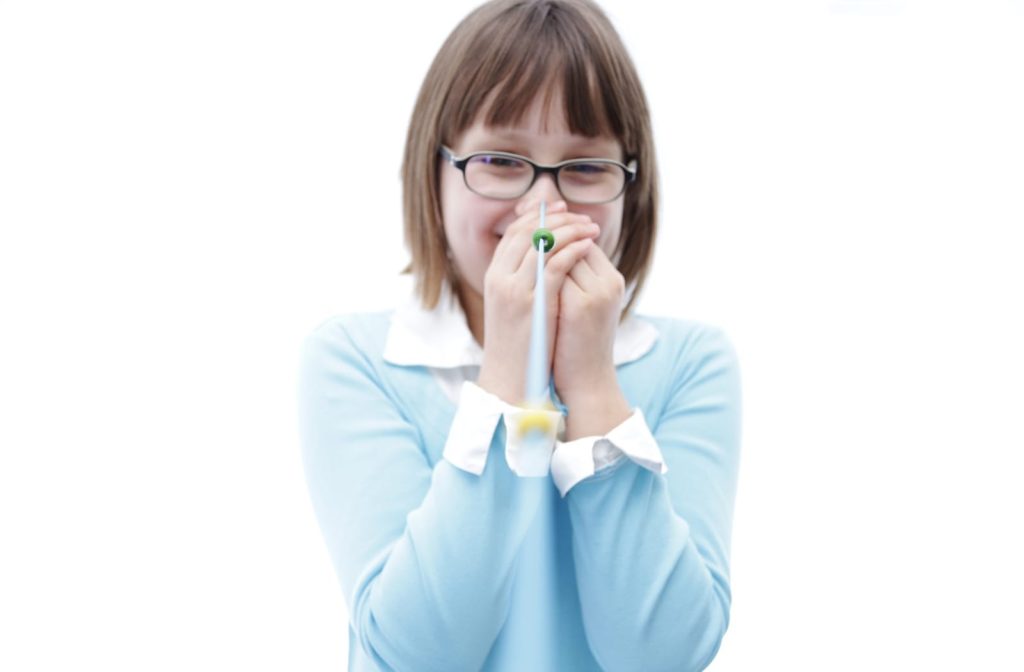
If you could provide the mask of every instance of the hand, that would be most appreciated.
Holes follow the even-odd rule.
[[[589,407],[596,398],[620,395],[613,357],[614,340],[620,317],[625,289],[625,279],[599,246],[592,245],[570,271],[560,288],[556,338],[553,359],[553,373],[555,386],[561,400],[569,407],[576,400],[586,400]]]
[[[517,219],[507,230],[498,245],[484,278],[484,356],[477,385],[510,403],[524,402],[537,258],[537,251],[532,248],[532,236],[539,223],[539,202],[525,202],[516,207]],[[587,254],[600,230],[586,215],[567,212],[567,205],[561,201],[548,205],[545,226],[554,233],[555,246],[545,255],[545,280],[548,335],[547,342],[547,361],[551,361],[554,345],[559,293],[570,270]]]

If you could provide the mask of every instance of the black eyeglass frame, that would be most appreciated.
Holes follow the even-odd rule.
[[[612,159],[602,158],[585,158],[571,159],[550,165],[540,164],[524,156],[508,152],[496,151],[484,151],[474,152],[458,158],[450,148],[440,145],[439,152],[443,159],[462,173],[466,187],[479,195],[497,200],[513,200],[521,197],[531,189],[541,174],[550,173],[560,194],[565,198],[559,180],[559,171],[568,165],[598,163],[614,165],[622,169],[625,175],[623,186],[617,194],[609,199],[595,202],[585,202],[565,200],[583,205],[599,205],[614,201],[624,193],[628,185],[636,180],[637,172],[637,161],[633,158],[628,165]],[[521,161],[533,167],[533,177],[523,191],[515,196],[501,197],[488,196],[475,191],[468,183],[466,168],[470,160],[478,156],[491,156],[507,158]]]

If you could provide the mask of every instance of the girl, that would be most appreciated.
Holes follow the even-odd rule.
[[[471,13],[446,40],[426,76],[409,125],[403,169],[405,229],[416,293],[396,312],[342,316],[320,325],[305,343],[300,391],[303,452],[311,494],[348,606],[350,670],[698,670],[708,666],[718,649],[730,617],[729,544],[739,456],[739,380],[733,349],[720,331],[694,322],[632,315],[653,254],[657,188],[649,115],[638,77],[621,41],[601,10],[588,0],[492,0]],[[542,449],[519,441],[537,252],[530,244],[543,202],[555,243],[544,259],[553,423]]]

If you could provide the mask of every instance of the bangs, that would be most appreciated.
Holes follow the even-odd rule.
[[[629,100],[630,79],[615,58],[626,52],[623,47],[607,49],[608,29],[596,25],[570,5],[542,2],[518,3],[482,25],[466,46],[462,69],[456,75],[441,111],[439,129],[445,142],[450,143],[478,119],[488,126],[511,126],[520,123],[539,94],[544,114],[547,118],[555,95],[561,95],[566,125],[572,133],[587,137],[606,136],[618,139],[628,155],[635,153],[638,130],[629,120],[637,115],[637,100]]]

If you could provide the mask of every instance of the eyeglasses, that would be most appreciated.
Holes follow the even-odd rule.
[[[588,158],[568,160],[552,165],[543,165],[516,154],[492,151],[472,153],[460,158],[444,145],[438,151],[446,161],[463,173],[465,185],[474,193],[489,198],[506,200],[518,198],[527,193],[542,173],[552,174],[559,191],[565,200],[580,204],[599,204],[613,201],[623,193],[627,184],[636,179],[636,159],[626,165],[611,159]]]

